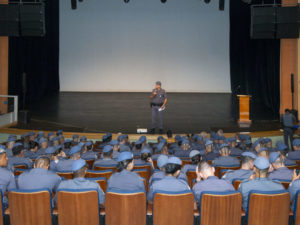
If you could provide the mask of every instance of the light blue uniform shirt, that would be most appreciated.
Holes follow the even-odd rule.
[[[153,201],[154,193],[155,192],[165,191],[172,192],[177,192],[186,191],[190,190],[190,188],[186,182],[180,179],[178,179],[172,176],[165,176],[164,178],[160,180],[153,183],[150,188],[148,195],[148,200]]]
[[[292,202],[291,206],[292,210],[294,209],[295,199],[297,191],[299,191],[300,189],[300,179],[296,179],[298,180],[293,181],[290,185],[288,189],[288,190],[290,194],[291,204]],[[300,201],[300,199],[297,200]]]
[[[27,172],[25,172],[21,174],[18,178],[18,182],[17,182],[19,190],[20,189],[48,189],[51,191],[56,191],[57,188],[61,181],[61,178],[55,173],[51,171],[47,170],[43,168],[35,168]]]
[[[236,158],[229,156],[221,156],[217,158],[213,161],[213,165],[214,167],[223,166],[240,166],[240,161]]]
[[[81,155],[81,157],[82,159],[87,160],[93,160],[97,159],[97,153],[96,153],[92,151],[88,151],[84,153]]]
[[[4,167],[0,167],[0,191],[2,192],[2,196],[6,191],[10,191],[12,189],[16,189],[16,184],[14,174],[8,169]],[[5,207],[7,207],[8,203],[8,201],[6,197],[3,197],[4,208]]]
[[[282,167],[278,169],[273,171],[270,174],[269,172],[268,178],[272,180],[287,180],[291,181],[293,176],[293,171],[288,169],[289,168],[283,167]]]
[[[250,191],[256,190],[257,191],[278,191],[285,190],[281,183],[277,181],[271,180],[267,178],[256,178],[253,180],[246,180],[241,183],[238,190],[241,192],[243,199],[242,206],[245,211],[247,211],[248,198],[249,196]]]
[[[145,188],[143,180],[138,174],[124,169],[123,171],[112,174],[112,175],[108,181],[107,186],[107,190],[126,191],[137,191],[137,190],[141,191],[145,191]]]
[[[6,148],[5,152],[6,150],[6,155],[8,158],[13,157],[13,153],[11,148]]]
[[[252,174],[254,173],[253,170],[250,170],[240,169],[238,170],[228,170],[222,178],[223,179],[229,182],[229,184],[230,182],[231,184],[234,179],[244,180],[249,179]]]
[[[73,178],[75,179],[62,181],[58,187],[58,192],[60,188],[61,189],[69,189],[74,190],[79,189],[92,189],[97,190],[98,194],[98,196],[99,204],[103,204],[105,200],[105,195],[99,184],[93,181],[88,180],[84,178]]]
[[[185,174],[189,171],[195,171],[197,166],[198,165],[189,164],[188,164],[184,165],[184,166],[181,170],[181,172]]]
[[[95,161],[93,167],[100,166],[115,166],[117,165],[117,161],[116,161],[112,159],[109,159],[105,158],[100,160]]]
[[[56,166],[56,170],[59,172],[64,172],[66,171],[71,172],[72,170],[72,164],[77,160],[71,159],[67,159],[69,160],[62,160],[58,162]]]
[[[150,178],[149,181],[149,187],[151,186],[154,180],[158,180],[163,179],[166,175],[164,171],[158,170],[154,170],[154,172]],[[186,182],[187,184],[187,178],[186,174],[182,173],[182,171],[181,171],[178,176],[177,179],[180,179]]]
[[[215,176],[210,176],[205,180],[198,182],[193,186],[193,191],[195,199],[195,201],[199,203],[200,201],[200,197],[202,192],[207,191],[221,192],[234,191],[234,188],[232,184]]]
[[[21,157],[11,157],[8,159],[8,163],[9,167],[14,167],[12,166],[23,164],[27,166],[27,169],[31,169],[33,165],[33,163],[30,159]]]

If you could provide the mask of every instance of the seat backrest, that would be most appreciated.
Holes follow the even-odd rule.
[[[10,224],[13,225],[52,225],[51,216],[51,195],[49,190],[42,189],[40,190],[14,190],[10,191],[8,197],[9,201],[10,219]]]
[[[192,188],[192,184],[193,180],[197,178],[197,175],[195,170],[188,170],[187,173],[187,177],[189,186]]]
[[[136,169],[131,172],[133,172],[137,173],[139,176],[145,179],[146,179],[147,183],[148,182],[150,178],[149,175],[148,170],[146,169]]]
[[[87,164],[89,167],[89,169],[92,169],[93,167],[94,161],[96,160],[92,159],[88,159],[90,160],[85,160]]]
[[[194,221],[194,197],[191,191],[185,191],[187,192],[170,193],[172,192],[154,193],[153,208],[153,225],[165,224],[176,225],[193,225]]]
[[[300,169],[300,160],[296,160],[297,165],[297,169]]]
[[[234,179],[232,182],[235,190],[239,190],[238,189],[242,181],[237,179]]]
[[[293,215],[295,223],[295,225],[300,225],[300,197],[299,193],[300,195],[300,190],[296,192],[294,203]]]
[[[93,170],[98,171],[108,170],[112,170],[114,172],[118,171],[116,170],[116,166],[110,165],[112,166],[95,166]]]
[[[222,166],[219,166],[215,167],[215,175],[220,178],[221,172],[220,174],[221,170],[227,170],[225,171],[230,170],[236,170],[240,169],[240,166],[225,166],[227,167]]]
[[[58,176],[62,177],[66,179],[73,179],[73,172],[56,172]]]
[[[112,175],[113,171],[111,170],[98,171],[88,170],[86,176],[86,178],[92,178],[103,177],[107,179],[105,180],[109,180],[110,176]]]
[[[286,180],[278,180],[282,185],[285,189],[288,189],[291,182],[292,181]]]
[[[121,225],[146,225],[146,196],[144,192],[112,192],[108,191],[106,195],[105,204],[105,225],[114,225],[116,224]]]
[[[98,194],[96,190],[87,189],[83,190],[74,190],[62,189],[57,191],[57,199],[58,221],[59,225],[99,225],[99,207]]]
[[[4,207],[2,202],[3,196],[2,198],[2,193],[0,190],[0,225],[3,225],[3,219],[4,211]]]
[[[15,169],[28,169],[26,164],[15,164],[13,165]]]
[[[241,217],[242,197],[240,193],[235,191],[231,192],[204,192],[201,194],[199,207],[200,213],[200,220],[201,220],[200,224],[210,225],[214,225],[216,224],[221,225],[225,225],[229,224],[232,225],[241,225]]]
[[[148,171],[148,175],[150,179],[151,173],[151,166],[149,165],[134,165],[134,169],[133,167],[134,170],[141,169],[145,169]]]
[[[191,164],[192,163],[190,159],[185,158],[181,158],[182,162],[182,169],[184,165]]]
[[[289,193],[286,191],[276,191],[262,192],[252,191],[249,193],[248,210],[247,214],[248,218],[248,225],[288,225],[289,221],[290,199]]]
[[[103,191],[105,193],[107,189],[107,181],[105,177],[98,177],[94,178],[85,178],[92,181],[97,182]]]
[[[24,169],[15,169],[14,171],[14,175],[17,176],[21,175],[23,172],[27,171],[27,168],[26,170]]]
[[[291,170],[298,169],[298,165],[293,165],[289,166],[286,166],[287,168]]]

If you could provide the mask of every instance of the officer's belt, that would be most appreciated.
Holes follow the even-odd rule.
[[[164,103],[151,103],[151,107],[156,106],[157,106],[161,107],[163,104]]]

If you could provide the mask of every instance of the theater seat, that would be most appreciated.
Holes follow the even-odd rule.
[[[134,165],[134,166],[133,170],[146,169],[148,172],[148,177],[147,181],[149,181],[151,174],[151,166],[149,165]]]
[[[86,178],[86,179],[97,182],[105,194],[107,187],[107,181],[105,177],[97,177],[95,178]]]
[[[0,199],[1,197],[0,202],[0,225],[3,225],[3,220],[4,214],[3,216],[4,212],[3,214],[4,211],[4,208],[2,200],[3,198],[1,190],[0,192]]]
[[[105,222],[106,225],[146,225],[146,196],[144,192],[136,191],[132,192],[122,191],[110,191],[106,193],[105,208],[105,215],[106,213]]]
[[[199,206],[200,218],[200,224],[211,225],[229,225],[227,224],[234,225],[240,225],[241,223],[242,197],[240,193],[235,191],[229,192],[205,192],[201,193],[200,199],[201,199]]]
[[[114,165],[109,165],[105,166],[94,166],[93,170],[95,171],[99,171],[112,170],[114,172],[116,172],[116,166]]]
[[[215,167],[215,176],[219,177],[220,179],[221,177],[221,171],[223,170],[227,171],[228,170],[236,170],[240,169],[240,166],[225,166],[227,167],[223,166],[219,166]]]
[[[96,160],[92,159],[88,159],[90,160],[85,160],[87,164],[89,167],[89,169],[92,169],[93,167],[94,161]]]
[[[9,202],[10,225],[52,225],[51,216],[51,195],[49,191],[44,189],[38,190],[14,190],[10,191],[8,196]]]
[[[63,177],[65,179],[73,179],[73,172],[56,172],[58,176]]]
[[[57,191],[57,203],[58,221],[59,225],[99,225],[99,207],[98,194],[96,190],[89,189],[81,190],[74,190],[62,189]]]
[[[193,180],[195,180],[197,177],[196,171],[194,170],[188,170],[187,173],[187,177],[189,186],[192,188],[192,184]]]
[[[139,174],[139,176],[145,179],[146,179],[147,183],[148,182],[150,178],[149,175],[148,170],[146,169],[135,169],[131,172],[134,172],[138,174]]]
[[[103,177],[107,179],[105,180],[109,180],[109,179],[113,172],[113,170],[104,170],[100,171],[88,170],[86,176],[84,177],[88,178],[92,178]]]
[[[239,186],[242,182],[242,180],[236,179],[235,178],[232,182],[233,185],[235,190],[238,190]]]
[[[166,192],[154,193],[153,208],[153,225],[193,225],[194,221],[194,197],[191,191],[186,191],[182,192],[176,192],[178,193],[170,192]]]
[[[288,225],[289,223],[290,201],[290,197],[288,192],[284,190],[285,191],[268,191],[264,192],[252,191],[249,193],[248,212],[245,213],[248,219],[248,225]]]
[[[297,192],[295,196],[295,200],[293,212],[293,216],[295,223],[295,225],[300,225],[300,209],[299,211],[300,207],[300,190],[298,191]]]
[[[16,169],[24,169],[24,170],[28,169],[26,164],[15,164],[12,166]]]

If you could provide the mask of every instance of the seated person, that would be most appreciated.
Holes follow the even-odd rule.
[[[103,153],[103,159],[98,160],[94,162],[93,168],[95,168],[97,166],[106,166],[115,167],[117,164],[117,160],[116,162],[113,158],[112,160],[113,152],[113,147],[111,145],[108,145],[104,146],[102,153]]]
[[[159,144],[158,144],[155,149],[155,153],[156,154],[152,155],[152,160],[157,160],[160,155],[167,155],[169,154],[166,140],[164,139],[162,140],[161,140]]]
[[[169,157],[167,161],[165,167],[165,172],[166,176],[160,180],[157,181],[153,183],[152,184],[149,191],[148,196],[148,200],[152,202],[154,197],[154,194],[157,190],[157,192],[162,191],[175,192],[186,191],[190,190],[190,188],[186,182],[180,179],[176,179],[176,178],[180,173],[181,165],[182,163],[180,159],[176,157]]]
[[[36,160],[34,164],[34,168],[27,172],[22,173],[18,178],[18,182],[17,182],[19,190],[20,189],[24,189],[28,190],[33,189],[48,189],[52,192],[55,192],[57,188],[61,181],[61,179],[57,174],[53,172],[48,170],[50,165],[50,160],[47,156],[42,156]]]
[[[292,154],[296,151],[289,151],[288,147],[282,142],[277,142],[276,149],[278,153],[280,153],[281,156],[285,159],[284,162],[285,166],[296,166],[298,165],[295,160],[295,159],[288,158],[287,156],[293,156],[290,154]]]
[[[61,189],[77,190],[84,189],[94,189],[98,192],[98,196],[99,204],[104,205],[105,195],[98,183],[85,179],[85,174],[86,176],[88,166],[85,161],[86,160],[80,159],[74,161],[72,167],[73,175],[73,179],[71,180],[66,180],[61,182],[58,187],[58,191]]]
[[[268,149],[269,152],[272,152],[277,151],[275,150],[277,149],[273,148],[272,143],[272,139],[270,138],[265,138],[263,142],[264,142],[264,147]]]
[[[230,156],[234,157],[238,156],[242,156],[241,155],[243,151],[239,148],[237,148],[236,138],[234,137],[229,138],[227,140],[229,145],[230,151]]]
[[[228,170],[224,176],[222,178],[231,183],[232,183],[233,180],[236,179],[242,180],[249,179],[252,174],[253,174],[254,160],[255,160],[257,156],[254,153],[250,152],[243,152],[241,156],[241,168],[238,170]]]
[[[209,140],[211,139],[206,139],[205,144],[205,151],[204,155],[203,160],[205,159],[207,161],[217,159],[215,158],[219,157],[219,154],[215,152],[214,153],[214,148],[213,141]]]
[[[300,160],[300,139],[294,139],[293,142],[293,150],[295,151],[292,151],[288,152],[287,157],[287,159],[294,160]]]
[[[45,151],[48,146],[48,140],[46,138],[42,137],[39,139],[39,146],[40,146],[36,153],[37,156],[41,156],[45,154]]]
[[[166,155],[160,155],[157,160],[157,165],[158,169],[155,169],[152,175],[149,180],[149,187],[151,186],[153,181],[156,180],[161,179],[165,177],[165,169],[164,165],[165,166],[167,162],[169,157]]]
[[[180,149],[175,150],[174,155],[177,157],[184,157],[188,158],[191,151],[191,149],[190,144],[188,139],[183,139],[181,143]]]
[[[23,152],[25,158],[27,158],[34,159],[38,157],[38,155],[36,153],[38,149],[39,145],[37,142],[33,141],[29,141],[28,145],[29,147],[29,149],[28,150],[24,150],[24,154]]]
[[[65,160],[61,160],[57,163],[56,168],[57,172],[68,172],[72,171],[72,167],[73,163],[81,158],[81,147],[78,145],[76,145],[72,147],[69,153],[70,157],[70,159]]]
[[[12,149],[16,142],[16,140],[17,140],[15,135],[10,135],[7,140],[6,143],[6,155],[8,158],[13,157]]]
[[[295,202],[296,194],[300,189],[300,173],[297,172],[297,170],[294,170],[293,173],[292,182],[289,186],[288,190],[290,194],[291,204],[291,209],[294,210],[294,206]],[[299,198],[298,201],[300,200]]]
[[[250,191],[256,190],[257,191],[278,191],[285,190],[281,183],[280,182],[268,179],[267,177],[270,165],[269,160],[263,157],[257,157],[254,162],[254,176],[247,180],[244,180],[240,185],[238,190],[241,192],[243,198],[242,205],[243,208],[246,212],[247,210],[248,199]]]
[[[187,164],[182,168],[181,172],[185,174],[190,170],[195,171],[196,168],[198,164],[201,160],[201,156],[199,151],[197,150],[192,150],[189,155],[189,156],[191,159],[191,164]]]
[[[136,159],[135,161],[135,165],[150,165],[152,171],[154,168],[154,166],[153,161],[151,157],[151,150],[148,148],[146,147],[142,149],[141,153],[141,157],[140,159]]]
[[[130,152],[121,152],[118,159],[118,163],[116,167],[118,172],[117,172],[113,174],[112,175],[108,181],[107,186],[107,190],[128,191],[145,191],[145,188],[143,180],[137,173],[133,172],[132,171],[134,166],[134,162],[132,153]]]
[[[220,179],[214,175],[215,171],[214,167],[212,167],[209,163],[205,162],[202,162],[197,165],[196,171],[197,177],[197,182],[193,187],[193,191],[195,199],[196,202],[199,203],[201,194],[204,191],[210,191],[221,192],[234,191],[234,188],[232,184],[224,180]]]
[[[261,147],[257,152],[257,157],[261,157],[260,156],[265,158],[268,159],[269,159],[269,155],[270,153],[268,149],[264,147]]]
[[[230,166],[240,166],[240,161],[236,158],[229,156],[230,154],[229,145],[227,144],[222,144],[221,146],[220,144],[219,152],[221,156],[217,158],[213,161],[213,166],[216,167],[221,166],[225,167]]]
[[[284,158],[277,152],[271,152],[269,159],[269,161],[272,167],[273,171],[269,173],[268,178],[274,180],[286,180],[291,181],[293,176],[293,171],[288,169],[284,164]]]
[[[97,153],[93,151],[93,143],[92,141],[89,141],[85,142],[85,144],[84,149],[82,153],[81,158],[85,160],[96,160],[98,158]]]
[[[7,168],[8,162],[8,158],[6,154],[5,147],[6,146],[0,145],[0,191],[1,191],[3,196],[3,200],[4,208],[7,208],[8,205],[7,192],[13,189],[16,189],[16,184],[14,174]]]
[[[56,167],[59,162],[67,159],[66,156],[65,152],[61,150],[57,145],[57,147],[51,146],[53,147],[48,147],[45,152],[45,156],[47,156],[50,160],[50,165],[49,169],[52,171],[57,171],[57,169]]]
[[[134,155],[134,157],[140,157],[141,155],[141,151],[143,147],[142,144],[143,142],[141,140],[137,140],[135,143],[135,145],[132,150],[132,151]]]
[[[113,150],[112,159],[117,160],[120,153],[119,150],[119,142],[117,140],[113,140],[109,143],[113,148]]]
[[[10,157],[8,160],[8,168],[12,169],[13,171],[13,167],[17,165],[21,165],[22,164],[27,166],[27,169],[31,169],[33,165],[33,163],[30,159],[26,158],[24,158],[24,146],[20,143],[16,143],[13,148],[12,150],[13,154],[13,157]]]

